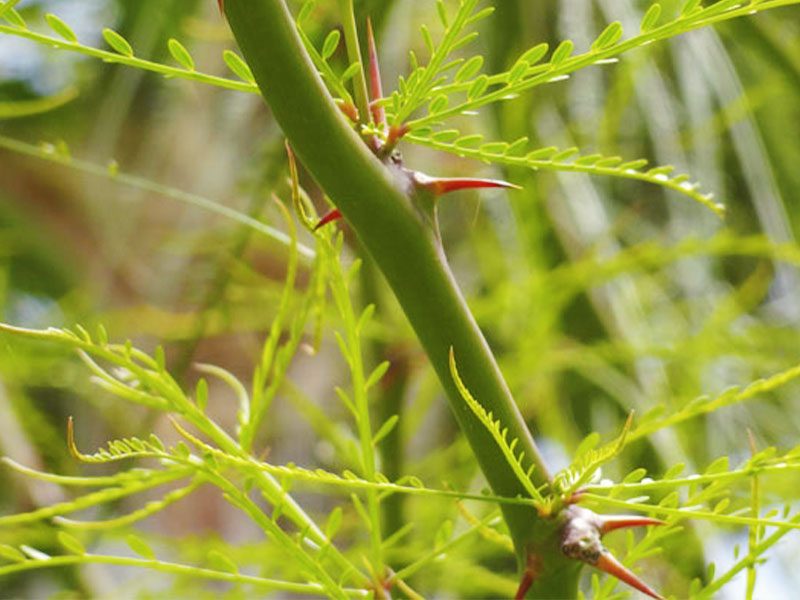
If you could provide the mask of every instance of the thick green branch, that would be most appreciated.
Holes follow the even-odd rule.
[[[435,235],[417,213],[407,195],[383,164],[377,160],[340,114],[303,49],[290,14],[282,0],[226,0],[225,9],[233,32],[275,117],[304,164],[354,228],[395,292],[442,382],[461,427],[469,439],[487,479],[498,494],[512,496],[526,493],[486,430],[461,399],[451,379],[448,367],[448,348],[454,347],[466,385],[480,402],[509,428],[509,439],[519,438],[518,447],[537,463],[537,484],[547,481],[547,475],[530,434],[514,402],[493,357],[452,276]],[[519,548],[529,542],[538,516],[530,508],[505,508],[509,526]]]

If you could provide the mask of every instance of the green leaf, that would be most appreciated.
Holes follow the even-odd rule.
[[[334,54],[340,43],[341,35],[338,29],[334,29],[327,35],[323,44],[321,55],[324,60],[328,60]]]
[[[163,346],[159,344],[156,347],[154,353],[154,359],[156,363],[157,371],[164,373],[166,366],[166,360],[165,351]]]
[[[553,66],[557,66],[563,62],[572,54],[574,47],[574,43],[570,40],[563,40],[558,46],[553,53],[550,61]]]
[[[459,49],[466,46],[471,43],[479,37],[479,34],[476,32],[471,32],[461,38],[453,44],[451,48],[451,52]]]
[[[553,162],[563,162],[574,155],[578,153],[579,149],[576,147],[571,147],[560,151],[553,155],[550,159]]]
[[[165,446],[161,440],[154,434],[150,434],[148,437],[148,443],[152,446],[157,450],[161,452],[166,452]]]
[[[708,466],[704,472],[705,475],[710,475],[727,472],[729,469],[729,460],[727,456],[724,456],[719,458],[714,461]]]
[[[456,73],[453,80],[457,83],[463,82],[475,76],[480,70],[484,63],[483,56],[477,55],[472,57],[463,64]]]
[[[574,161],[576,165],[586,166],[590,166],[596,164],[599,160],[603,158],[603,155],[595,153],[595,154],[586,155],[578,158]]]
[[[529,140],[528,136],[523,136],[512,143],[508,145],[504,153],[509,156],[518,156],[524,153],[527,147]]]
[[[230,50],[225,50],[223,53],[223,60],[231,71],[242,80],[248,83],[254,83],[255,81],[252,72],[246,62],[236,53]]]
[[[452,142],[460,136],[460,132],[455,129],[448,129],[437,132],[432,135],[432,139],[438,142],[448,143]]]
[[[646,159],[638,159],[623,164],[618,167],[623,171],[628,170],[638,170],[646,166],[650,162]]]
[[[661,5],[655,2],[647,11],[643,17],[641,22],[640,29],[641,33],[645,33],[653,29],[656,25],[661,15],[662,11]]]
[[[646,474],[647,470],[643,468],[637,468],[624,477],[623,483],[635,483],[640,481]]]
[[[558,153],[558,148],[554,146],[550,146],[548,147],[540,148],[532,151],[526,155],[526,161],[538,161],[549,160],[557,151]]]
[[[424,24],[420,28],[427,50],[432,54],[435,52],[435,46],[432,37],[428,28]]]
[[[664,474],[662,478],[663,480],[673,479],[680,475],[683,471],[686,465],[683,463],[677,463],[668,469]]]
[[[483,9],[471,16],[465,21],[465,25],[471,25],[475,23],[488,17],[494,13],[495,8],[490,6]]]
[[[518,82],[527,72],[530,66],[525,60],[520,59],[514,66],[508,74],[507,79],[507,85],[511,86]]]
[[[129,534],[125,539],[130,548],[137,554],[147,559],[151,560],[155,560],[155,554],[150,546],[141,538],[133,534]]]
[[[208,552],[207,557],[212,567],[219,570],[235,574],[238,574],[239,570],[236,564],[228,556],[217,550],[212,550]]]
[[[533,65],[539,62],[547,53],[549,49],[549,44],[545,43],[541,43],[528,50],[520,56],[519,60],[527,62],[529,65]]]
[[[434,538],[434,548],[439,548],[445,545],[449,541],[452,536],[453,530],[453,522],[447,518],[442,524],[437,531]]]
[[[479,134],[472,134],[470,135],[466,135],[461,137],[455,141],[455,146],[458,148],[473,148],[479,145],[483,139],[483,135]]]
[[[109,28],[104,28],[102,34],[105,40],[110,47],[118,53],[124,56],[133,57],[134,53],[132,48],[128,41],[117,32]]]
[[[77,43],[77,37],[72,29],[67,24],[54,14],[47,13],[44,18],[53,31],[61,37],[70,42]]]
[[[702,0],[686,0],[681,9],[680,10],[680,16],[685,17],[690,16],[700,5]]]
[[[57,538],[59,542],[63,546],[70,552],[77,555],[82,555],[86,553],[85,547],[83,545],[77,538],[63,531],[59,531],[57,534]]]
[[[484,144],[480,147],[479,152],[483,155],[489,156],[494,155],[502,155],[506,154],[509,144],[505,142],[491,142]]]
[[[316,5],[316,0],[307,0],[303,5],[299,12],[297,17],[296,22],[298,26],[302,26],[308,18],[314,9]]]
[[[489,81],[488,76],[484,75],[477,77],[469,89],[467,93],[468,99],[472,100],[481,96],[488,86]]]
[[[173,58],[186,69],[190,71],[195,71],[195,64],[193,59],[188,51],[178,40],[171,38],[168,42],[168,48]]]
[[[338,506],[333,509],[329,515],[324,529],[325,533],[325,537],[329,540],[332,540],[340,530],[343,518],[343,510]]]
[[[198,407],[201,411],[205,412],[206,407],[208,402],[208,386],[207,382],[205,378],[200,378],[196,384],[195,395],[195,402]]]
[[[399,420],[399,415],[392,415],[384,422],[378,430],[373,437],[373,446],[376,446],[392,432],[396,426]]]
[[[446,9],[443,0],[437,0],[436,3],[437,12],[440,20],[442,24],[445,28],[449,28],[449,22]]]
[[[368,377],[365,384],[366,389],[369,389],[379,382],[387,372],[390,366],[390,361],[384,361],[377,365],[372,372]]]
[[[730,504],[730,498],[723,498],[713,507],[712,512],[715,513],[722,513]]]
[[[449,101],[448,96],[444,94],[440,94],[433,99],[430,103],[428,109],[430,114],[435,114],[441,112],[447,108]]]
[[[40,114],[54,110],[73,100],[78,96],[78,92],[77,88],[71,86],[53,95],[29,99],[24,99],[12,101],[0,101],[0,119],[9,119],[25,117]]]
[[[599,432],[592,432],[583,439],[574,453],[575,461],[579,458],[595,448],[599,443],[601,438]]]
[[[12,546],[4,544],[0,544],[0,557],[13,562],[23,562],[27,559],[24,554]]]
[[[650,169],[647,173],[647,175],[653,177],[662,176],[666,176],[675,170],[675,167],[671,165],[664,165]]]
[[[13,8],[9,8],[3,13],[3,17],[6,21],[12,25],[22,29],[27,29],[27,24],[17,10]],[[15,4],[17,2],[10,1],[11,4]]]
[[[623,29],[621,24],[618,20],[608,25],[605,29],[594,42],[591,47],[592,51],[599,51],[614,45],[619,41],[623,33]]]
[[[361,67],[361,63],[355,62],[350,64],[348,68],[342,73],[341,77],[341,81],[344,83],[351,79],[360,71]]]

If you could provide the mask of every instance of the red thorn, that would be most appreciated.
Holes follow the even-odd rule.
[[[624,528],[661,525],[667,524],[662,520],[649,517],[645,517],[633,515],[603,515],[598,518],[600,518],[600,533],[604,535],[609,532],[619,529]]]
[[[359,114],[357,109],[355,105],[349,102],[340,99],[336,99],[336,104],[342,113],[353,123],[357,123],[359,119]]]
[[[218,0],[218,3],[220,14],[224,16],[224,0]]]
[[[487,188],[504,188],[521,189],[519,186],[500,180],[477,178],[443,178],[431,177],[415,171],[414,176],[417,185],[430,191],[437,196],[451,192],[464,189]]]
[[[631,571],[623,565],[608,551],[603,551],[599,556],[597,560],[592,566],[612,576],[656,600],[664,600],[664,597],[659,594],[642,581]]]
[[[370,110],[372,115],[373,121],[378,125],[385,126],[386,122],[385,109],[376,102],[383,98],[383,94],[380,73],[378,58],[371,18],[367,17],[367,32],[370,86],[371,96]]]
[[[320,220],[314,228],[314,232],[315,231],[327,224],[342,218],[341,212],[337,209],[333,209],[321,218]]]
[[[528,568],[524,572],[518,588],[514,597],[514,600],[524,600],[525,596],[527,592],[530,588],[533,582],[534,577],[532,572]]]

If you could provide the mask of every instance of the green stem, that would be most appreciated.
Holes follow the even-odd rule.
[[[321,252],[325,252],[335,266],[331,284],[331,290],[346,328],[345,343],[349,353],[348,363],[350,367],[353,393],[353,403],[361,455],[361,463],[363,477],[370,481],[375,481],[377,473],[369,404],[361,343],[359,319],[355,312],[347,286],[347,277],[344,273],[332,246],[327,240],[320,240]],[[378,577],[383,578],[384,572],[381,531],[380,506],[377,490],[367,491],[367,512],[370,521],[369,526],[371,549],[371,561]]]
[[[71,565],[101,564],[148,569],[186,577],[207,579],[249,585],[266,590],[289,592],[306,595],[322,594],[325,590],[323,586],[315,583],[297,583],[265,578],[243,574],[226,572],[151,559],[90,554],[54,556],[46,560],[29,560],[0,567],[0,576],[20,572]],[[366,593],[362,590],[344,588],[344,593],[351,597],[365,597]]]
[[[518,439],[517,446],[537,466],[533,476],[538,485],[549,483],[549,475],[492,354],[452,276],[438,238],[388,169],[372,154],[342,116],[306,54],[289,11],[282,0],[226,0],[225,11],[235,37],[275,117],[303,163],[350,223],[386,278],[418,336],[449,398],[453,411],[485,475],[496,494],[504,496],[528,495],[493,439],[461,397],[451,377],[448,362],[449,351],[453,347],[466,387],[508,430],[508,439]],[[553,522],[539,518],[534,508],[518,506],[502,507],[520,562],[528,553],[547,554],[553,561],[536,587],[546,591],[550,572],[554,574],[564,565],[556,549]]]

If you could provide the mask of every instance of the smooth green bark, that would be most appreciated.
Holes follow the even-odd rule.
[[[447,394],[455,416],[494,492],[504,496],[526,495],[523,488],[489,434],[460,396],[449,373],[448,352],[453,347],[463,381],[476,399],[508,429],[508,439],[519,439],[517,446],[537,467],[534,477],[538,485],[549,479],[530,433],[514,401],[491,352],[463,298],[447,264],[441,245],[431,224],[415,206],[404,179],[391,172],[371,152],[339,112],[303,48],[291,16],[283,0],[226,0],[225,9],[231,28],[265,98],[299,158],[353,228],[391,286],[423,346]],[[563,567],[563,559],[553,545],[553,522],[541,520],[533,508],[506,505],[503,510],[520,559],[528,552],[555,551],[553,567]],[[574,577],[559,577],[559,587],[575,590]],[[550,587],[545,578],[538,581],[536,587]]]

